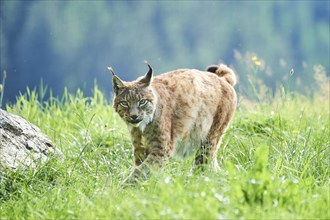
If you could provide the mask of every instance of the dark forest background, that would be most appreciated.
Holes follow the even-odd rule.
[[[329,75],[329,1],[152,1],[21,1],[1,0],[1,58],[0,62],[1,76],[5,69],[7,73],[4,102],[13,102],[18,94],[25,91],[26,87],[34,88],[40,86],[41,81],[51,89],[54,95],[61,95],[65,87],[72,92],[81,87],[90,95],[95,79],[101,89],[108,94],[112,92],[111,75],[107,71],[107,66],[112,66],[117,74],[124,80],[132,80],[145,73],[147,69],[142,61],[147,60],[154,68],[156,74],[179,68],[189,68],[204,69],[208,65],[223,62],[234,67],[240,79],[239,87],[243,91],[248,82],[247,75],[251,72],[258,72],[257,76],[271,89],[282,83],[289,83],[292,89],[305,94],[306,87],[313,83],[313,69],[315,65],[321,64]],[[256,67],[250,61],[254,55],[261,62]]]

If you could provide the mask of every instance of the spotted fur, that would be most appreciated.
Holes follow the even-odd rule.
[[[134,168],[128,180],[134,179],[136,175],[147,172],[150,165],[156,164],[161,165],[172,156],[178,158],[190,156],[195,153],[195,164],[204,164],[210,161],[214,170],[219,170],[219,166],[217,160],[217,153],[222,137],[226,130],[235,111],[237,102],[236,93],[233,87],[236,83],[236,78],[234,72],[225,65],[211,66],[205,71],[201,71],[193,69],[180,69],[169,72],[153,77],[152,69],[148,63],[149,70],[148,73],[134,81],[130,82],[125,82],[113,73],[113,81],[115,96],[113,105],[116,111],[126,123],[130,132],[133,145],[134,155]]]

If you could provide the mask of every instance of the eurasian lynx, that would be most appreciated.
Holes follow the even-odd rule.
[[[234,72],[225,65],[213,66],[208,67],[207,71],[201,71],[193,69],[180,69],[169,72],[153,77],[153,70],[148,63],[149,70],[145,76],[141,77],[134,81],[130,82],[124,82],[109,68],[113,75],[113,85],[115,96],[113,105],[116,111],[126,123],[130,132],[133,145],[135,166],[128,180],[133,180],[136,176],[147,173],[149,165],[157,164],[162,165],[170,156],[181,157],[185,157],[191,155],[196,151],[195,164],[205,164],[210,160],[214,170],[218,170],[217,153],[221,140],[235,111],[237,99],[235,91],[233,87],[236,83],[236,78]]]

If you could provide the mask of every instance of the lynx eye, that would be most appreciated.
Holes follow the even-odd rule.
[[[139,102],[139,106],[143,106],[147,104],[148,101],[145,99],[141,99]]]
[[[118,104],[125,108],[128,108],[129,107],[129,103],[126,101],[122,101]]]

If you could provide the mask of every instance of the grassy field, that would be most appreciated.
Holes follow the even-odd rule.
[[[5,171],[5,176],[0,178],[0,219],[89,219],[101,218],[114,219],[263,219],[330,219],[329,189],[330,177],[329,172],[330,138],[329,98],[319,94],[311,98],[290,94],[283,94],[272,100],[257,102],[249,102],[241,100],[232,124],[225,137],[218,157],[222,170],[218,174],[208,170],[202,171],[191,171],[193,157],[183,161],[171,160],[166,167],[152,172],[149,179],[131,186],[124,187],[122,183],[132,165],[132,151],[129,137],[125,126],[104,96],[95,85],[93,97],[85,97],[81,91],[71,94],[65,92],[62,98],[51,98],[45,102],[42,92],[27,91],[26,95],[21,95],[14,104],[7,106],[7,111],[21,116],[40,127],[64,154],[65,159],[54,157],[36,169]]]

